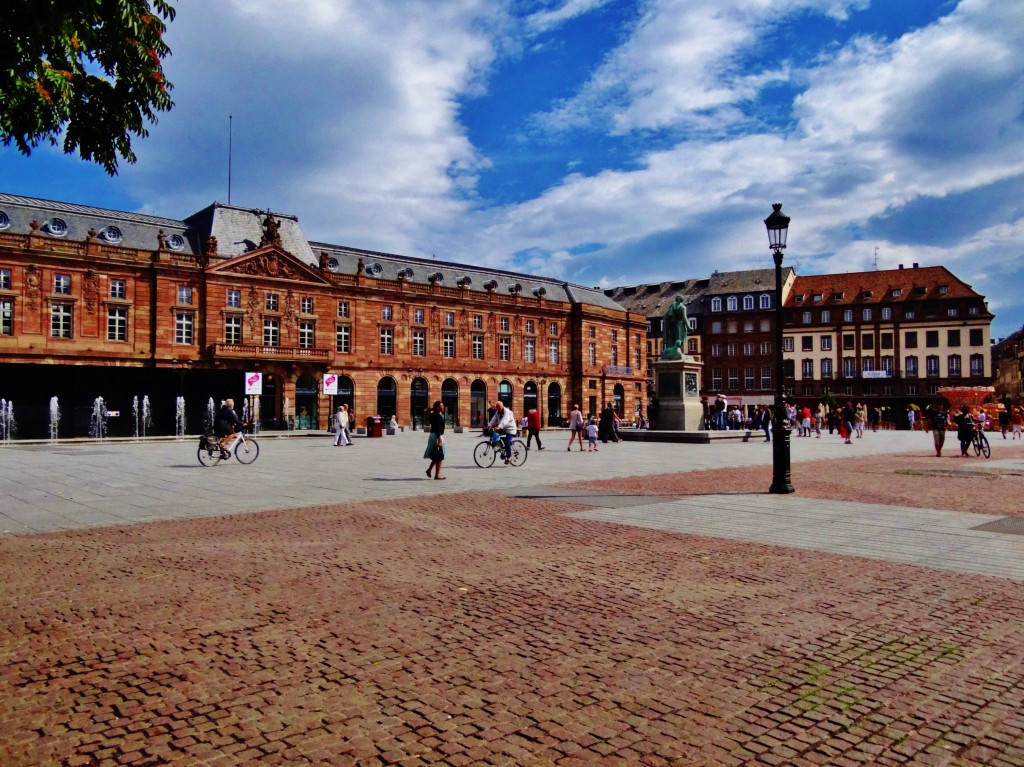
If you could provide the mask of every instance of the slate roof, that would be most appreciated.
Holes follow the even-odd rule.
[[[775,290],[775,268],[722,272],[716,271],[711,275],[706,295],[713,296],[763,293]],[[793,271],[792,267],[782,267],[782,280],[784,286]]]
[[[185,222],[169,218],[0,193],[0,230],[24,235],[31,233],[31,222],[36,221],[44,226],[40,231],[45,235],[66,240],[83,242],[87,239],[89,229],[94,229],[99,233],[101,242],[143,250],[156,250],[158,246],[158,234],[161,229],[168,238],[181,237],[181,241],[173,240],[172,245],[181,245],[173,249],[193,255],[198,252],[198,239]],[[65,224],[64,234],[56,236],[46,224],[56,218]],[[122,237],[118,240],[102,236],[114,226]]]
[[[642,315],[648,318],[662,316],[678,294],[686,303],[688,316],[692,317],[701,313],[701,299],[708,287],[708,279],[692,279],[686,280],[610,288],[605,290],[605,294],[614,301],[628,310]]]
[[[468,279],[468,290],[486,293],[486,283],[497,282],[495,289],[498,293],[510,293],[510,289],[518,285],[522,296],[537,297],[542,289],[547,300],[586,304],[621,311],[625,308],[608,297],[601,290],[534,275],[432,259],[412,257],[315,242],[308,243],[317,256],[317,262],[321,252],[334,261],[329,264],[332,271],[355,274],[361,259],[365,273],[382,279],[397,280],[402,271],[410,283],[428,283],[431,276],[440,274],[440,284],[445,287],[459,288],[459,281]]]
[[[796,277],[785,305],[806,307],[816,305],[829,306],[860,305],[874,303],[896,303],[937,299],[983,298],[972,287],[955,276],[944,266],[916,267],[908,269],[897,269]],[[821,302],[813,301],[815,295],[821,295]],[[899,295],[892,294],[895,289]]]
[[[58,218],[66,225],[61,239],[84,242],[91,227],[100,232],[109,226],[116,226],[121,240],[103,242],[143,250],[157,250],[160,229],[172,240],[172,249],[191,255],[202,253],[209,235],[217,236],[219,258],[230,258],[257,249],[262,239],[267,211],[215,203],[182,220],[0,193],[0,231],[29,235],[33,220],[43,223]],[[550,278],[451,262],[398,255],[307,241],[296,215],[273,212],[280,225],[279,232],[283,249],[312,266],[319,266],[320,253],[325,252],[336,261],[335,272],[354,273],[361,257],[367,270],[379,266],[378,277],[397,280],[399,270],[409,270],[409,282],[427,284],[429,275],[440,274],[442,286],[457,287],[458,279],[469,278],[469,290],[486,292],[485,284],[495,280],[498,292],[506,293],[511,286],[520,285],[523,296],[536,296],[542,289],[548,300],[585,304],[618,311],[624,309],[601,290]],[[45,227],[41,231],[51,236]]]

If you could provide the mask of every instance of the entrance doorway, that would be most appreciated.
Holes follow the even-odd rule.
[[[384,421],[389,421],[391,417],[396,415],[396,383],[394,379],[390,377],[384,377],[378,382],[377,397],[377,415],[381,416]]]
[[[487,401],[486,400],[486,384],[481,380],[477,379],[471,383],[470,396],[470,428],[483,428],[486,418]]]
[[[615,411],[620,417],[620,418],[624,416],[624,387],[620,384],[616,384],[613,389],[613,407]]]
[[[429,401],[428,382],[422,377],[413,378],[410,391],[410,421],[413,430],[422,429],[427,417],[427,411],[429,407]]]
[[[298,377],[296,381],[295,428],[307,430],[318,428],[318,406],[319,384],[316,378],[311,375],[305,374]]]
[[[508,408],[512,408],[513,400],[513,390],[512,385],[508,380],[504,380],[499,383],[498,390],[498,399]]]
[[[548,388],[548,404],[547,425],[550,427],[560,427],[562,424],[562,395],[559,383],[551,383]]]
[[[528,381],[524,386],[523,393],[523,413],[520,415],[524,415],[532,409],[538,408],[538,391],[536,383],[532,381]]]
[[[441,392],[441,400],[445,408],[446,425],[454,427],[460,425],[458,417],[459,397],[459,390],[458,383],[453,379],[449,378],[442,383]]]

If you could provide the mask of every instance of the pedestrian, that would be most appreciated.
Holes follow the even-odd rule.
[[[941,457],[944,444],[946,430],[948,422],[948,416],[945,409],[945,403],[940,401],[938,405],[931,410],[929,420],[930,424],[930,428],[933,434],[933,439],[937,458]]]
[[[801,409],[800,418],[800,423],[799,436],[810,437],[811,429],[811,411],[808,405]]]
[[[1003,440],[1007,439],[1007,433],[1010,422],[1010,415],[1009,408],[1005,405],[998,411],[998,419]]]
[[[852,444],[851,437],[853,434],[855,415],[855,411],[852,403],[848,401],[841,411],[840,416],[840,434],[845,440],[845,444]]]
[[[862,403],[858,403],[854,411],[854,429],[856,433],[856,437],[859,439],[863,437],[865,425],[867,418],[866,408]]]
[[[872,432],[877,432],[880,424],[881,413],[878,407],[874,405],[872,405],[868,412],[868,419]]]
[[[536,439],[538,451],[543,449],[540,436],[541,426],[541,417],[538,408],[531,408],[527,413],[526,418],[528,430],[527,445],[527,449],[529,450],[534,439]]]
[[[350,435],[349,429],[350,425],[349,416],[347,410],[347,405],[341,404],[338,408],[334,417],[334,427],[335,433],[334,446],[349,446],[353,444]]]
[[[910,430],[914,430],[916,427],[916,423],[917,417],[916,412],[912,406],[908,404],[907,411],[907,418],[908,426]]]
[[[492,434],[503,438],[505,447],[505,456],[504,463],[509,464],[512,453],[512,441],[517,432],[517,421],[511,408],[506,406],[500,400],[495,404],[496,410],[489,423]]]
[[[606,403],[601,412],[598,424],[599,437],[604,444],[610,440],[617,441],[613,432],[613,424],[615,413],[610,404]]]
[[[569,421],[570,437],[569,444],[566,451],[570,451],[574,440],[578,440],[580,451],[583,451],[583,434],[585,427],[584,417],[579,408],[579,404],[575,404],[571,413]]]
[[[598,451],[597,442],[599,434],[599,428],[593,416],[591,416],[586,430],[588,438],[588,452],[593,451]]]
[[[957,436],[960,443],[961,457],[968,457],[970,448],[974,435],[976,427],[974,420],[967,405],[963,405],[959,414],[955,417],[955,421],[957,428]]]
[[[443,436],[445,432],[445,405],[439,401],[435,401],[429,415],[429,423],[430,431],[427,445],[423,457],[431,461],[425,473],[429,479],[433,470],[435,480],[443,480],[447,478],[441,475],[442,467],[445,456],[445,449]]]
[[[1020,408],[1014,408],[1011,418],[1012,431],[1013,435],[1012,439],[1016,440],[1021,438],[1022,427],[1024,429],[1024,415],[1022,413]]]
[[[761,404],[759,408],[755,421],[755,427],[763,430],[765,435],[765,443],[771,442],[771,430],[772,412],[768,406]]]

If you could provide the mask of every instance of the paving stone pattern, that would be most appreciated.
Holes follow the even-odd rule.
[[[7,580],[0,599],[0,740],[3,765],[313,764],[346,765],[1019,765],[1024,763],[1024,597],[1013,581],[781,547],[670,533],[574,518],[579,506],[554,499],[523,500],[510,504],[473,492],[0,539]]]

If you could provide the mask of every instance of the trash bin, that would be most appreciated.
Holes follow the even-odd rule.
[[[367,437],[376,438],[383,437],[383,429],[382,418],[379,416],[369,416],[366,420]]]

